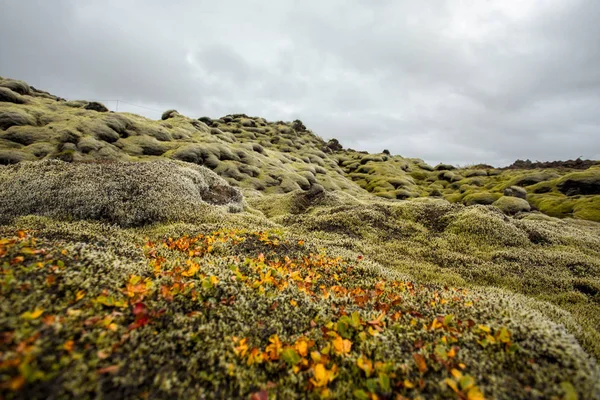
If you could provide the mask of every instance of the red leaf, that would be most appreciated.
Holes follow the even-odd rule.
[[[143,303],[139,302],[133,306],[133,314],[136,315],[142,314],[146,314],[147,310],[147,308]]]
[[[256,392],[251,395],[250,399],[253,400],[268,400],[268,392],[265,390],[261,390],[260,392]]]

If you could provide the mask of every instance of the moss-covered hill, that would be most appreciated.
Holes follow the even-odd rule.
[[[131,114],[106,112],[100,104],[60,99],[18,81],[0,80],[0,162],[0,198],[0,398],[223,398],[494,399],[600,399],[600,225],[598,221],[598,169],[515,169],[431,167],[420,160],[385,154],[371,155],[344,149],[334,140],[325,143],[300,123],[275,123],[242,115],[195,120],[167,111],[162,121],[153,121]]]

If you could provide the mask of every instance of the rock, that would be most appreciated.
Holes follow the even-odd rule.
[[[31,95],[32,93],[31,87],[25,82],[18,80],[6,79],[0,81],[0,87],[4,87],[9,89],[18,94],[23,95]]]
[[[241,122],[241,125],[245,127],[256,127],[256,123],[255,121],[250,119],[246,119]]]
[[[303,123],[299,120],[295,120],[294,122],[293,120],[292,129],[293,129],[297,132],[305,132],[307,129]]]
[[[172,109],[171,109],[164,112],[161,117],[161,120],[168,120],[166,119],[172,118],[179,114],[176,110]]]
[[[327,148],[333,151],[339,151],[343,150],[343,146],[341,145],[337,139],[333,138],[334,139],[330,139],[326,145],[326,149]]]
[[[462,199],[462,203],[468,206],[480,204],[478,205],[488,205],[492,204],[499,199],[501,195],[496,193],[482,192],[478,192],[476,193],[472,193],[466,196]]]
[[[109,111],[108,108],[101,103],[97,102],[89,102],[84,108],[88,110],[90,110],[100,112],[107,112]]]
[[[560,176],[556,173],[550,172],[539,172],[537,173],[527,174],[527,175],[520,177],[513,181],[513,185],[522,186],[527,186],[554,179]]]
[[[453,166],[448,164],[443,164],[441,163],[434,167],[434,170],[439,171],[447,171],[454,170],[457,168]]]
[[[7,112],[0,112],[0,129],[5,130],[13,126],[35,125],[35,121],[33,117],[28,114],[21,112],[5,111]]]
[[[492,204],[507,214],[512,215],[522,212],[530,212],[531,208],[530,204],[525,200],[517,197],[503,196],[497,200]]]
[[[522,199],[526,199],[527,195],[527,191],[521,187],[517,186],[511,186],[509,187],[504,189],[504,192],[503,192],[505,196],[521,198]]]
[[[595,195],[600,194],[600,169],[591,169],[584,172],[578,172],[567,175],[560,180],[557,184],[557,187],[559,191],[568,196],[583,195]]]
[[[6,87],[0,87],[0,102],[9,102],[17,104],[22,104],[26,103],[26,101],[22,96]]]
[[[200,117],[198,120],[204,123],[209,127],[211,127],[213,123],[212,119],[208,117]]]

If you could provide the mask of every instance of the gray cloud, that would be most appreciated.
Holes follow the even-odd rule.
[[[72,0],[0,0],[0,75],[22,79],[64,97],[104,100],[120,99],[146,108],[138,108],[122,103],[119,108],[157,118],[163,109],[176,108],[189,116],[218,116],[238,111],[275,120],[301,119],[322,138],[336,137],[347,147],[371,151],[388,150],[405,156],[422,158],[429,162],[508,164],[518,158],[547,160],[583,157],[600,159],[600,23],[600,3],[594,0],[462,1],[443,0],[424,2],[403,0],[355,1],[190,1],[125,1],[83,2]]]

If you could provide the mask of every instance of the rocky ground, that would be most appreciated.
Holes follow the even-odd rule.
[[[19,81],[0,79],[0,351],[0,398],[313,398],[584,399],[600,397],[600,225],[600,168],[596,162],[577,160],[560,164],[516,163],[504,170],[485,165],[459,169],[449,165],[428,166],[425,162],[383,152],[374,155],[343,148],[337,140],[324,141],[298,121],[288,123],[243,115],[193,119],[169,109],[158,122],[128,113],[111,113],[102,104],[61,99]]]

